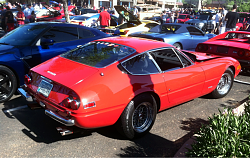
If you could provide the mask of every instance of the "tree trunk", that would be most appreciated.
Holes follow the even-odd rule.
[[[63,4],[64,13],[65,17],[67,23],[70,23],[70,20],[68,12],[68,7],[67,0],[62,0]]]

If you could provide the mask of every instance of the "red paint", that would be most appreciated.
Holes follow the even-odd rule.
[[[229,58],[218,58],[218,56],[208,56],[203,53],[194,53],[198,60],[212,59],[204,62],[196,62],[192,65],[188,67],[168,72],[148,75],[131,75],[123,73],[118,69],[117,65],[132,56],[152,49],[166,47],[174,47],[170,45],[162,42],[145,39],[117,37],[102,39],[97,41],[103,41],[115,43],[128,46],[137,49],[135,53],[118,62],[112,64],[104,68],[96,68],[88,66],[63,58],[59,56],[45,62],[31,69],[30,75],[32,76],[32,80],[31,84],[27,84],[29,93],[35,97],[39,103],[41,101],[46,105],[46,109],[49,109],[59,115],[75,120],[76,126],[87,129],[107,126],[112,125],[116,122],[127,105],[134,97],[142,93],[151,93],[156,95],[160,100],[159,111],[164,110],[173,106],[209,93],[214,90],[221,76],[228,67],[231,66],[236,68],[239,64],[235,59]],[[37,93],[37,89],[42,79],[41,76],[48,78],[53,86],[51,93],[47,98]],[[79,108],[75,110],[65,107],[63,101],[70,96],[80,99],[81,103]],[[235,70],[235,76],[237,76],[240,70]]]

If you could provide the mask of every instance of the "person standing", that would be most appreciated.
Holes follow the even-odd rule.
[[[3,6],[0,6],[1,14],[1,24],[2,30],[6,33],[7,30],[6,29],[5,16],[6,11],[3,9]]]
[[[179,17],[179,13],[177,9],[175,12],[174,21],[174,23],[178,23],[178,20],[177,20]]]
[[[134,16],[137,17],[138,17],[138,14],[139,12],[136,6],[134,6],[133,13]]]
[[[215,33],[217,32],[219,28],[219,24],[221,20],[221,11],[218,11],[216,14],[215,21],[216,23],[215,28],[213,32],[213,33],[217,34]]]
[[[28,16],[31,15],[32,11],[34,11],[34,7],[33,9],[29,3],[27,7],[24,11],[25,19],[25,23],[29,23],[29,21]]]
[[[75,15],[81,15],[81,10],[78,9],[78,7],[75,7]]]
[[[18,10],[17,14],[15,18],[17,21],[18,26],[26,24],[24,22],[25,18],[24,14],[21,9],[21,6],[17,5],[17,10]]]
[[[6,22],[8,29],[7,27],[7,32],[9,32],[13,30],[14,30],[15,26],[14,28],[14,21],[15,23],[13,14],[10,10],[10,7],[8,6],[6,6],[6,10],[7,10],[5,14],[5,24]]]
[[[229,31],[235,31],[236,29],[236,23],[240,22],[239,21],[239,17],[240,18],[238,13],[236,12],[237,6],[235,3],[233,6],[233,10],[227,13],[225,19],[226,22],[227,20],[226,28],[226,32]]]
[[[99,16],[98,21],[100,21],[100,27],[102,28],[109,27],[110,26],[110,22],[111,18],[109,13],[107,11],[108,9],[105,5],[104,9],[105,10],[101,12]]]
[[[160,15],[162,22],[161,20],[161,24],[167,23],[166,22],[167,14],[165,9],[161,15]]]

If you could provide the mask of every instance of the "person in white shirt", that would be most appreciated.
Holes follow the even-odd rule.
[[[217,12],[215,19],[216,25],[215,26],[214,33],[216,33],[218,31],[219,27],[219,23],[221,19],[221,11]]]
[[[27,18],[30,14],[31,16],[32,11],[34,11],[34,8],[30,6],[32,5],[28,4],[27,7],[23,12],[25,16],[25,23],[29,23],[29,19]]]

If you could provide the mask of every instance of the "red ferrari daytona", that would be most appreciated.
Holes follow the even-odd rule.
[[[240,71],[241,67],[238,61],[230,57],[208,56],[204,53],[186,52],[181,52],[171,45],[165,43],[147,39],[116,37],[111,37],[91,42],[47,61],[31,69],[30,73],[25,76],[25,85],[18,91],[30,101],[36,101],[45,109],[45,113],[52,118],[67,126],[76,126],[85,129],[97,128],[116,124],[120,132],[129,139],[146,134],[153,127],[157,112],[187,101],[210,93],[214,98],[221,98],[228,94],[233,84],[233,81]]]

